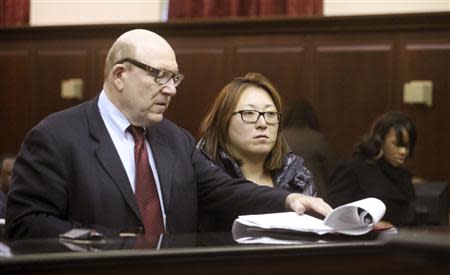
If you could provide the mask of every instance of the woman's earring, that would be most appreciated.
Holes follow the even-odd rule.
[[[379,153],[375,158],[376,160],[380,159],[383,155],[383,148],[382,150],[381,148]]]

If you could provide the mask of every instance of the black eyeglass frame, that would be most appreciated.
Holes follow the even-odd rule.
[[[124,64],[122,63],[126,62],[130,63],[146,71],[152,76],[153,76],[156,83],[160,85],[163,85],[167,83],[172,79],[173,79],[175,87],[179,86],[179,85],[182,81],[184,77],[184,75],[180,73],[176,73],[166,70],[162,69],[158,69],[150,66],[131,58],[123,58],[116,62],[115,65],[120,64]],[[162,81],[160,76],[159,78],[158,75],[162,72],[170,74],[170,76],[166,81]]]
[[[267,124],[271,125],[275,125],[280,124],[282,114],[278,112],[272,111],[260,112],[256,110],[242,110],[234,112],[233,111],[233,115],[238,114],[240,114],[241,119],[243,122],[250,123],[257,123],[259,120],[262,115],[264,119]],[[258,114],[257,119],[254,121],[248,121],[244,119],[243,113],[245,113],[246,112],[257,112]],[[274,123],[270,122],[267,121],[266,116],[267,113],[274,113],[276,114],[278,118],[278,122]]]

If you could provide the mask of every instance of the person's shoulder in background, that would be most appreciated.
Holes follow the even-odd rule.
[[[327,151],[334,155],[334,151],[333,151],[329,142],[323,133],[319,131],[309,128],[287,128],[282,131],[283,135],[287,142],[292,152],[305,158],[302,154],[314,151],[319,152]]]
[[[2,191],[0,191],[0,226],[4,225],[5,221],[4,219],[5,219],[6,201],[6,194]]]

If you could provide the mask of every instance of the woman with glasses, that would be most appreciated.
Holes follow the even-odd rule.
[[[217,165],[221,166],[234,178],[245,178],[257,184],[267,186],[271,188],[284,188],[290,191],[312,196],[316,194],[312,175],[303,164],[304,160],[300,157],[288,152],[287,145],[281,134],[281,98],[278,92],[269,80],[259,73],[249,73],[243,77],[237,77],[225,86],[218,95],[208,113],[201,124],[200,133],[202,137],[198,145],[201,151]],[[232,221],[215,220],[207,214],[200,219],[200,229],[204,231],[230,231]],[[311,198],[311,203],[315,203],[320,198]]]

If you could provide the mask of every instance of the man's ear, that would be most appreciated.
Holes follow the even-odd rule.
[[[113,82],[116,87],[119,91],[122,91],[124,85],[123,83],[123,79],[125,75],[126,71],[126,69],[124,65],[122,64],[117,64],[112,67],[112,71],[111,73]]]

